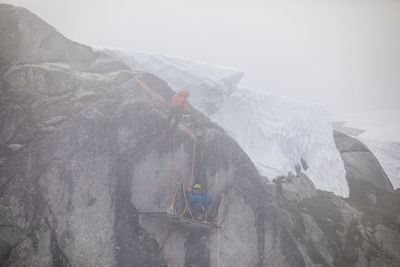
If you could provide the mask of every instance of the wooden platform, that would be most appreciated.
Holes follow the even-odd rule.
[[[202,222],[188,218],[175,215],[164,212],[140,212],[139,214],[147,217],[156,219],[160,221],[161,222],[165,222],[176,225],[180,227],[183,227],[188,228],[194,230],[202,229],[207,230],[211,230],[221,228],[219,224],[213,222],[213,223]]]

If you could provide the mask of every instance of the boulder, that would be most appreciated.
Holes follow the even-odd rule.
[[[305,199],[309,199],[315,197],[317,194],[315,187],[311,180],[303,173],[296,175],[296,176],[290,173],[287,177],[279,178],[275,181],[278,183],[279,189],[283,197],[287,200],[292,201],[299,202]]]

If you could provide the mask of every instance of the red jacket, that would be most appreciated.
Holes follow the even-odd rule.
[[[188,91],[186,90],[184,90],[180,92],[175,94],[172,98],[171,102],[171,106],[179,105],[183,105],[183,112],[185,112],[187,108],[188,104],[187,98],[189,95]]]

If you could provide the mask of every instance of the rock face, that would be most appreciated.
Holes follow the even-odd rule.
[[[127,73],[127,67],[115,60],[65,38],[54,29],[26,10],[0,4],[0,123],[0,266],[317,266],[399,266],[398,245],[400,192],[387,191],[370,183],[361,184],[369,194],[352,194],[348,201],[327,192],[316,190],[310,179],[301,172],[266,183],[267,177],[260,177],[249,157],[222,129],[193,108],[189,107],[190,115],[177,130],[175,137],[163,133],[166,118],[165,103],[158,98],[170,99],[173,92],[164,81],[153,75],[132,71]],[[205,231],[182,228],[139,215],[141,211],[165,211],[170,208],[173,193],[182,194],[182,188],[189,186],[192,180],[202,184],[207,192],[215,197],[209,213],[209,220],[222,222],[225,230]],[[337,146],[346,146],[348,139],[337,139]],[[354,181],[360,181],[360,172],[354,172]],[[385,185],[378,178],[377,185]]]
[[[110,57],[93,52],[91,48],[71,41],[66,38],[49,25],[33,14],[22,8],[14,8],[13,6],[2,4],[0,11],[0,36],[3,37],[0,43],[0,73],[1,75],[11,66],[15,64],[29,64],[47,62],[64,62],[75,68],[84,69],[90,69],[105,72],[121,68],[123,64],[110,59]]]
[[[217,126],[192,108],[191,117],[185,121],[196,140],[197,147],[194,152],[194,139],[183,126],[178,129],[174,142],[172,136],[162,135],[166,114],[163,104],[138,82],[137,77],[164,99],[170,99],[173,93],[165,82],[154,76],[143,73],[127,73],[125,66],[87,47],[70,41],[30,12],[7,5],[0,5],[1,22],[0,35],[1,134],[0,197],[0,266],[216,266],[225,260],[227,266],[308,266],[293,236],[284,211],[274,205],[274,200],[266,189],[253,164],[239,146]],[[188,231],[184,229],[173,229],[162,221],[151,221],[139,216],[139,211],[166,211],[171,203],[172,170],[175,174],[176,190],[189,185],[193,170],[193,181],[199,183],[215,198],[209,218],[224,223],[224,250],[218,232]]]
[[[281,177],[275,181],[277,185],[276,195],[277,205],[287,211],[287,220],[291,222],[293,235],[302,252],[306,255],[305,259],[312,266],[399,266],[400,258],[398,254],[398,238],[400,227],[398,220],[400,197],[399,192],[389,192],[367,183],[357,191],[363,191],[363,194],[351,192],[350,199],[345,200],[331,193],[313,189],[309,187],[310,180],[302,173],[295,176],[291,174],[286,177]],[[371,193],[376,197],[375,204],[365,198],[366,193]]]
[[[349,183],[350,189],[353,183],[359,181],[370,183],[379,188],[393,192],[394,190],[390,181],[376,158],[370,150],[361,142],[356,139],[342,133],[336,132],[334,134],[336,145],[341,154],[343,160],[345,164],[346,173],[347,173],[346,177]]]

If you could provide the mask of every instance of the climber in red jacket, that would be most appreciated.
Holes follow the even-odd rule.
[[[174,132],[187,109],[188,103],[187,99],[189,95],[189,93],[186,89],[176,94],[172,97],[171,103],[169,108],[168,119],[168,128],[170,132]]]

